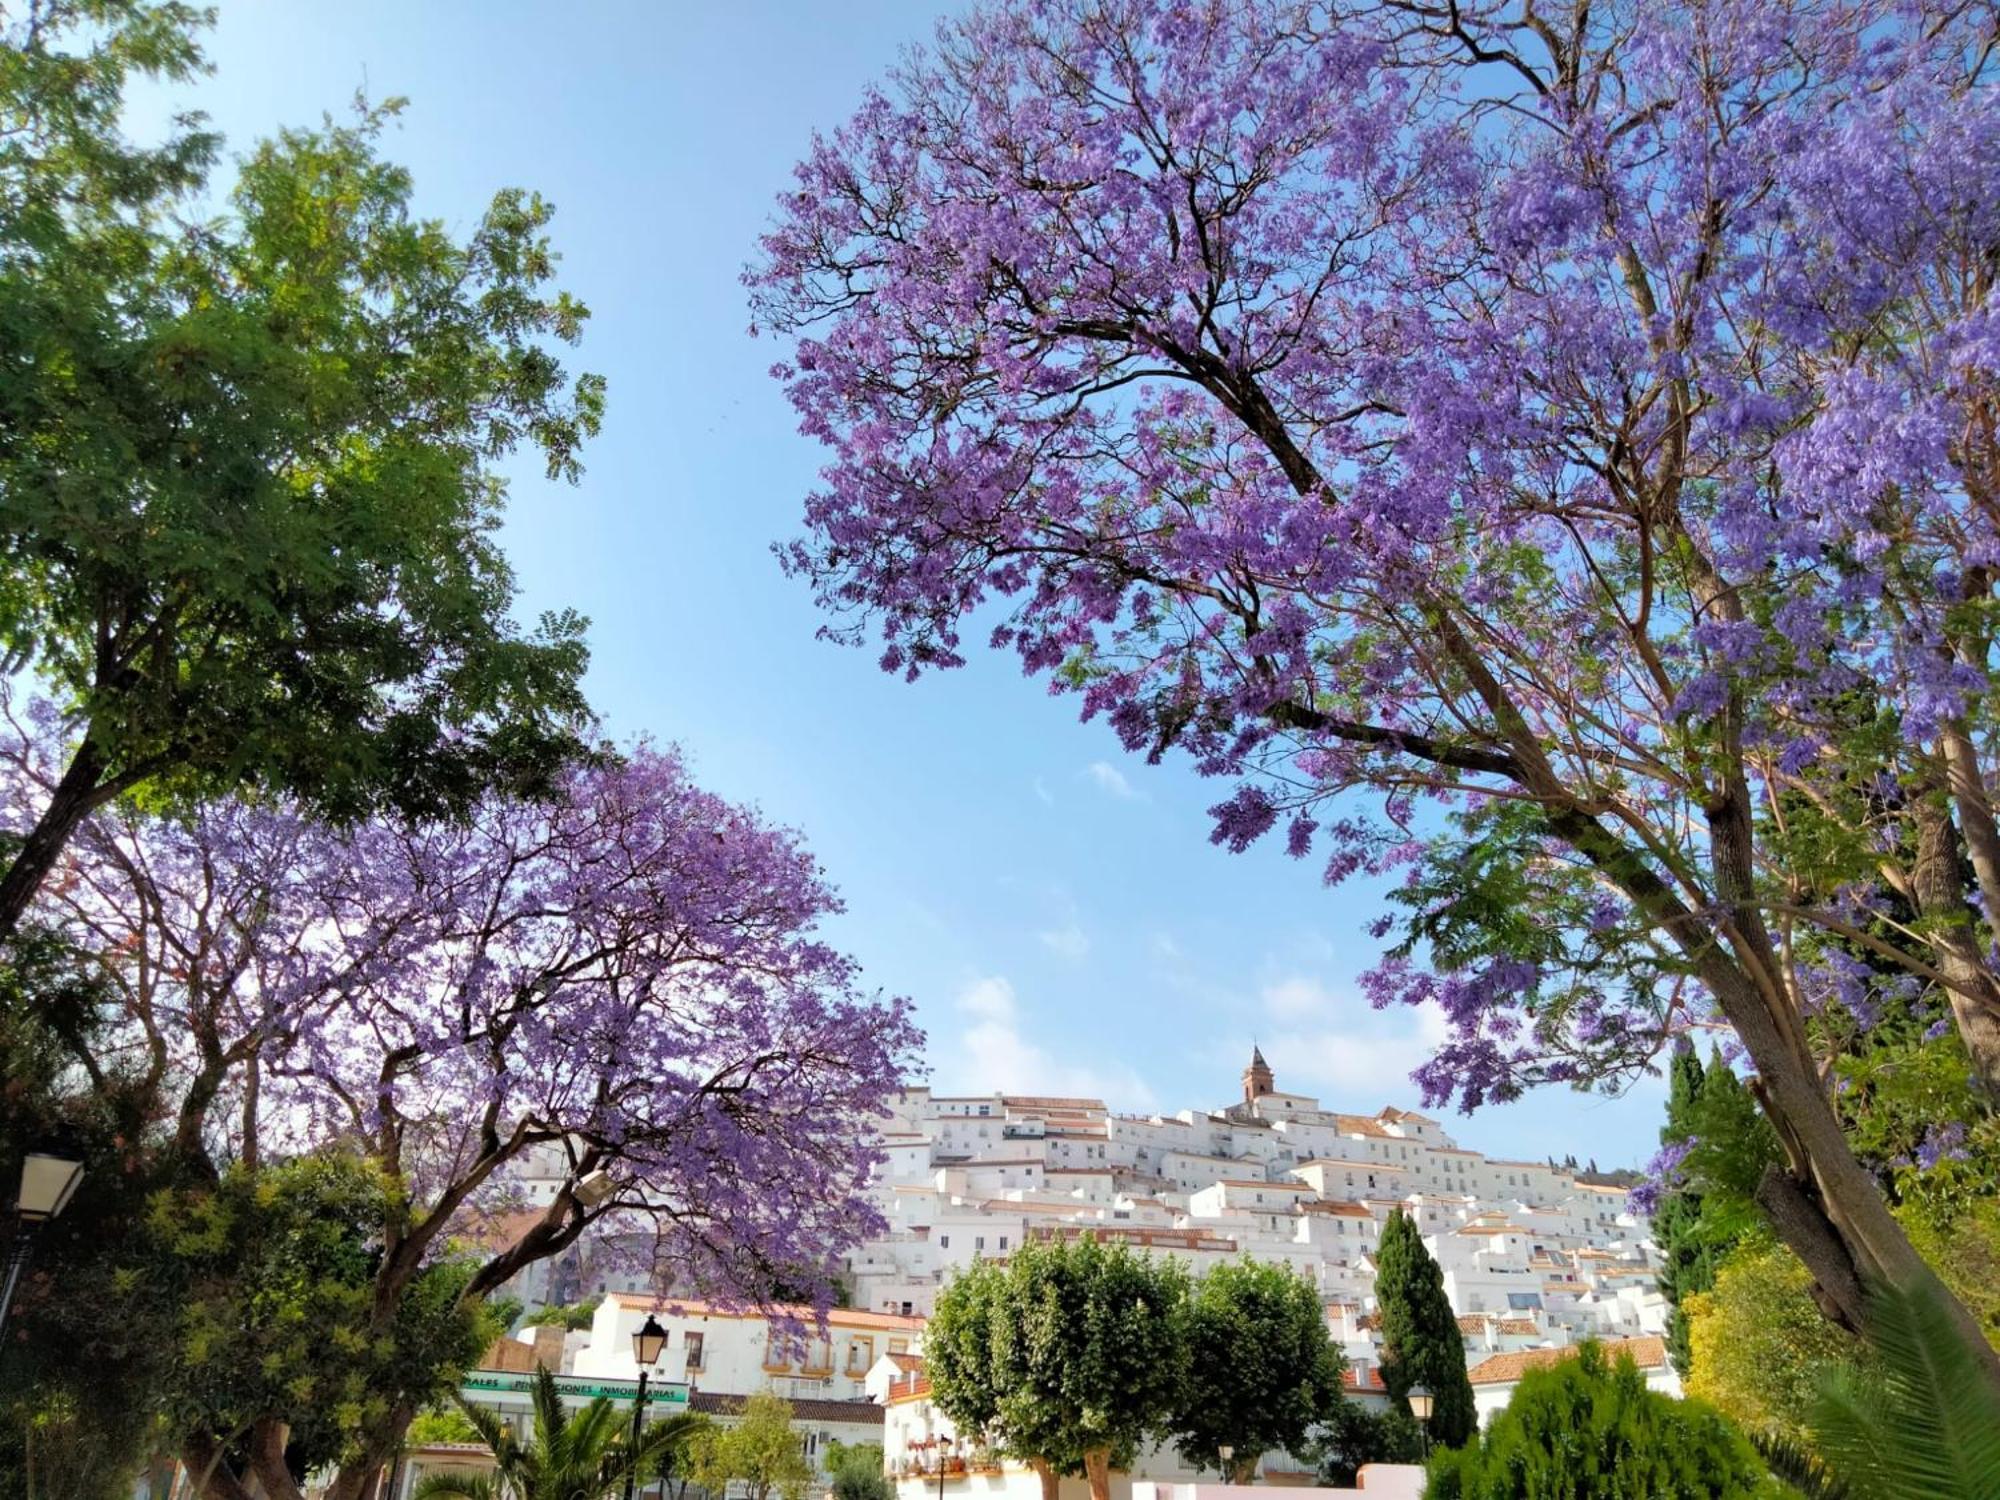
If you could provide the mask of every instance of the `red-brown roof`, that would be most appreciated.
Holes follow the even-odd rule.
[[[1564,1348],[1528,1350],[1491,1355],[1467,1372],[1473,1384],[1506,1384],[1518,1381],[1527,1370],[1551,1365],[1576,1353],[1579,1345]],[[1614,1361],[1629,1356],[1641,1370],[1663,1368],[1667,1358],[1664,1340],[1655,1335],[1602,1343],[1606,1357]]]

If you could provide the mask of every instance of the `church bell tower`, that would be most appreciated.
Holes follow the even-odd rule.
[[[1251,1062],[1241,1075],[1245,1104],[1252,1103],[1261,1097],[1275,1092],[1274,1075],[1259,1049],[1254,1044]]]

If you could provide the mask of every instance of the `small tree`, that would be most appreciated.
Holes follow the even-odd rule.
[[[692,1454],[694,1479],[714,1496],[721,1497],[733,1481],[743,1483],[751,1500],[767,1500],[774,1491],[785,1500],[801,1500],[813,1477],[813,1468],[805,1456],[799,1434],[792,1428],[792,1406],[767,1390],[747,1397],[739,1419],[731,1425],[712,1424],[695,1443]]]
[[[826,1465],[831,1481],[831,1490],[834,1500],[893,1500],[893,1490],[884,1472],[884,1451],[882,1445],[874,1443],[848,1445],[834,1441],[828,1445]]]
[[[1049,1500],[1065,1472],[1087,1474],[1094,1500],[1107,1500],[1112,1463],[1126,1461],[1145,1437],[1168,1429],[1180,1405],[1186,1365],[1186,1274],[1176,1265],[1134,1255],[1123,1245],[1105,1246],[1088,1234],[1076,1240],[1029,1242],[1014,1253],[1004,1268],[981,1264],[955,1280],[941,1293],[926,1342],[934,1401],[962,1433],[990,1441],[1034,1466]]]
[[[1423,1440],[1415,1420],[1397,1408],[1375,1409],[1342,1399],[1313,1438],[1310,1455],[1320,1483],[1337,1488],[1353,1489],[1359,1469],[1369,1463],[1411,1463],[1420,1460]]]
[[[1216,1267],[1195,1285],[1188,1308],[1188,1376],[1177,1428],[1179,1454],[1196,1467],[1222,1469],[1228,1483],[1252,1483],[1262,1453],[1275,1449],[1301,1453],[1313,1429],[1330,1420],[1341,1401],[1342,1356],[1329,1339],[1323,1310],[1313,1286],[1284,1266],[1241,1261]],[[1225,1444],[1234,1451],[1226,1463],[1219,1452]]]
[[[1408,1414],[1407,1393],[1413,1385],[1424,1384],[1434,1396],[1428,1431],[1434,1440],[1452,1448],[1464,1443],[1477,1429],[1477,1416],[1456,1317],[1444,1292],[1441,1270],[1424,1246],[1415,1222],[1397,1208],[1383,1229],[1377,1259],[1376,1296],[1380,1312],[1383,1349],[1381,1376],[1397,1409]]]
[[[1719,1415],[1699,1402],[1676,1400],[1648,1389],[1629,1356],[1612,1365],[1594,1340],[1552,1366],[1529,1371],[1479,1443],[1439,1453],[1431,1462],[1426,1500],[1734,1500],[1773,1500],[1781,1494],[1748,1441]]]

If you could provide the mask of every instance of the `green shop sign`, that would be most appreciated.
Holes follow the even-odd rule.
[[[461,1392],[468,1400],[515,1395],[526,1398],[532,1390],[535,1378],[530,1374],[475,1371],[467,1374],[461,1381]],[[586,1401],[602,1398],[615,1402],[632,1402],[637,1394],[638,1382],[626,1380],[597,1380],[557,1377],[555,1383],[558,1393],[567,1400]],[[689,1402],[689,1387],[684,1383],[648,1383],[647,1406],[686,1408]]]

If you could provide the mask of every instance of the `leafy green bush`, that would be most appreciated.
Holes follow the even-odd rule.
[[[1508,1406],[1493,1419],[1481,1440],[1462,1449],[1439,1452],[1431,1461],[1425,1500],[1775,1500],[1786,1493],[1770,1476],[1750,1442],[1708,1406],[1650,1391],[1629,1356],[1612,1365],[1596,1342],[1586,1342],[1575,1356],[1525,1374]]]

